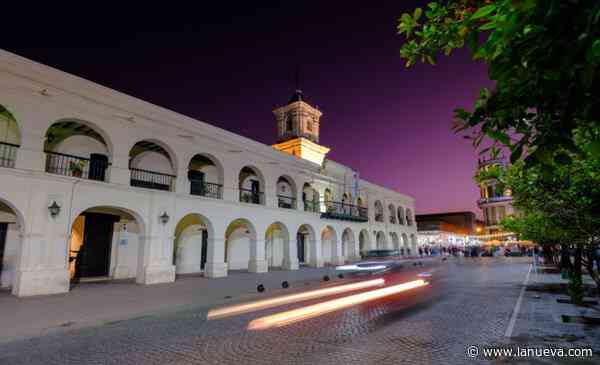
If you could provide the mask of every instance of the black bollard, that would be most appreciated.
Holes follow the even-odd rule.
[[[330,279],[328,275],[326,275],[323,277],[323,281],[329,281]]]
[[[260,283],[257,287],[257,291],[261,293],[265,291],[265,287],[261,284]]]
[[[282,284],[281,284],[284,289],[289,287],[289,285],[288,281],[283,281]]]
[[[338,278],[343,279],[344,277],[344,276],[341,272],[339,275],[338,273]]]

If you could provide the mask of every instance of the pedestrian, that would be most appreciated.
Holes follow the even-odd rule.
[[[422,257],[423,255],[423,251],[422,247],[419,247],[418,249],[419,257]]]

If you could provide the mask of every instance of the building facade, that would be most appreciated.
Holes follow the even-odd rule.
[[[500,187],[494,173],[494,168],[507,165],[503,158],[493,158],[478,161],[478,170],[480,194],[480,198],[477,202],[478,206],[482,210],[485,224],[483,234],[481,237],[483,241],[498,241],[502,242],[507,240],[514,241],[516,236],[511,232],[505,232],[502,228],[500,222],[507,217],[515,214],[512,204],[512,192],[508,189],[504,189]]]
[[[450,212],[446,213],[424,214],[416,216],[418,232],[418,244],[421,246],[440,246],[444,247],[455,246],[461,247],[479,244],[478,234],[482,233],[483,229],[483,224],[477,220],[475,213],[471,212]]]
[[[358,258],[360,251],[375,248],[403,248],[414,251],[417,243],[413,198],[362,180],[353,169],[326,158],[328,148],[318,144],[321,112],[294,96],[287,105],[274,111],[280,134],[276,145],[268,146],[7,52],[0,50],[0,285],[18,296],[68,292],[71,279],[132,279],[141,284],[173,282],[177,274],[202,273],[207,277],[224,277],[230,269],[261,273],[275,267],[294,271],[305,265],[315,266],[334,265]]]

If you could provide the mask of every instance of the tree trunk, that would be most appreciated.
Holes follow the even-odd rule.
[[[560,257],[561,255],[560,262],[560,266],[561,270],[565,270],[570,271],[573,269],[573,266],[570,259],[570,254],[569,247],[570,246],[562,244],[560,250]]]
[[[600,297],[600,265],[595,271],[594,266],[594,261],[597,260],[596,248],[592,246],[592,248],[588,250],[587,254],[586,267],[587,271],[590,276],[594,281],[596,285],[596,295]]]

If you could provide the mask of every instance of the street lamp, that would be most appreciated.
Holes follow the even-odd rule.
[[[56,202],[57,201],[53,201],[53,202],[49,207],[48,205],[48,209],[52,218],[56,218],[59,215],[61,208]]]
[[[162,224],[167,224],[170,218],[166,211],[159,216],[159,218]]]

